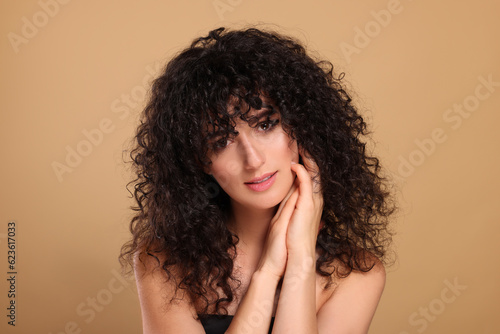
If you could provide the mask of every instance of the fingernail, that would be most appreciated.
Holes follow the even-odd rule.
[[[297,164],[296,162],[291,161],[291,163],[292,165]]]

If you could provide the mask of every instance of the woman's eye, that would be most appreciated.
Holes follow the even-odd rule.
[[[263,130],[268,130],[270,126],[270,123],[268,122],[264,122],[260,124],[260,129]]]
[[[277,119],[275,120],[268,120],[260,123],[259,125],[259,129],[265,131],[267,131],[274,127],[277,123],[278,125],[278,121]]]
[[[218,140],[214,143],[214,146],[217,148],[223,148],[228,145],[228,140],[226,138],[222,138]]]
[[[222,150],[228,146],[230,142],[230,139],[226,138],[220,138],[220,139],[213,141],[211,145],[211,149],[216,152]]]

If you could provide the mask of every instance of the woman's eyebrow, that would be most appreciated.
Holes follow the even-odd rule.
[[[218,130],[213,132],[212,132],[207,135],[207,139],[210,140],[216,139],[220,137],[223,137],[226,133],[227,132],[222,130]]]
[[[234,136],[238,135],[238,131],[234,130],[228,130],[224,128],[219,128],[218,130],[208,133],[206,139],[210,141],[211,140],[218,139],[227,136]]]
[[[274,108],[270,105],[264,105],[263,103],[263,107],[255,112],[254,114],[248,116],[247,119],[252,120],[260,120],[261,118],[268,117],[277,113],[276,109]]]

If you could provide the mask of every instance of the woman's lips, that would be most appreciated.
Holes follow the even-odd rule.
[[[276,178],[277,171],[273,173],[269,173],[257,178],[251,179],[253,180],[249,182],[245,182],[245,186],[246,184],[251,190],[259,192],[264,191],[270,188],[274,182]]]

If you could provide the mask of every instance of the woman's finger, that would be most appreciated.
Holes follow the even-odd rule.
[[[312,180],[311,175],[306,169],[303,165],[297,164],[292,164],[292,170],[296,173],[299,184],[299,188],[300,196],[297,205],[304,209],[308,210],[312,209],[311,205],[315,208],[322,208],[323,204],[323,198],[319,183]]]
[[[319,168],[315,161],[311,158],[309,153],[302,148],[300,148],[299,153],[302,159],[305,168],[309,174],[313,182],[312,184],[314,193],[322,192],[321,191],[321,186]]]
[[[292,164],[291,169],[296,173],[298,181],[299,181],[299,189],[301,196],[308,198],[311,198],[313,193],[312,190],[312,186],[313,188],[311,177],[310,175],[303,165],[299,164]]]
[[[278,220],[281,220],[288,223],[295,209],[296,205],[299,195],[299,189],[295,187],[294,191],[293,191],[283,207],[278,217]]]

